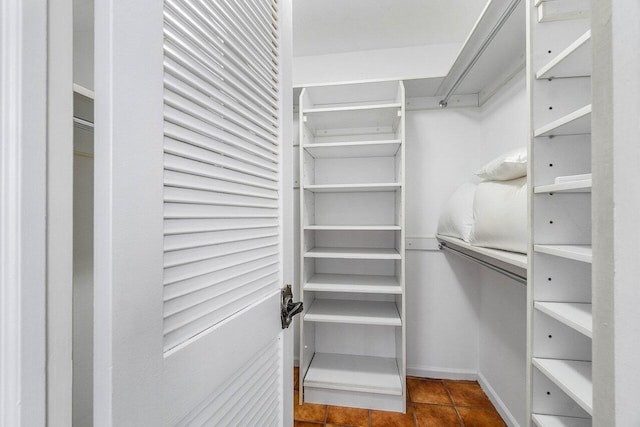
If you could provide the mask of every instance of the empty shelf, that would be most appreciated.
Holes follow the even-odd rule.
[[[578,135],[581,134],[591,134],[591,103],[567,115],[540,128],[535,131],[534,136],[538,137],[547,136]]]
[[[591,31],[589,30],[549,62],[536,73],[536,78],[538,79],[591,76]]]
[[[315,133],[324,130],[329,130],[334,131],[344,129],[380,128],[393,129],[399,121],[401,108],[401,103],[388,103],[384,104],[362,105],[305,109],[303,112],[304,121],[309,128]]]
[[[579,180],[561,183],[538,186],[535,187],[535,193],[546,193],[551,192],[558,193],[562,192],[573,193],[582,192],[586,193],[590,193],[592,188],[592,179],[585,180]]]
[[[532,414],[532,419],[537,427],[592,427],[592,420],[588,418],[584,418],[570,417],[551,415],[537,414]]]
[[[402,396],[402,382],[395,358],[389,358],[323,353],[316,353],[308,369],[303,383],[305,387],[310,387],[359,392],[385,394]]]
[[[569,396],[583,409],[592,416],[592,389],[591,362],[551,359],[533,358],[531,363]]]
[[[386,157],[395,156],[398,151],[401,144],[401,140],[384,140],[380,141],[337,142],[329,143],[320,143],[304,145],[303,148],[315,158],[342,158],[365,157]]]
[[[305,185],[303,189],[313,192],[331,192],[335,193],[342,192],[389,192],[396,191],[401,188],[401,184],[397,183],[370,183],[366,184],[331,184],[309,185]]]
[[[315,299],[304,316],[304,321],[332,323],[360,324],[386,326],[401,326],[401,319],[395,302],[369,301],[347,300],[321,299]]]
[[[547,254],[582,262],[591,263],[592,261],[592,249],[590,245],[534,245],[535,252]]]
[[[534,307],[538,310],[568,326],[585,335],[590,338],[592,337],[592,305],[587,303],[542,302],[535,302]]]
[[[331,231],[394,231],[401,230],[401,227],[397,225],[307,225],[303,227],[306,230]]]
[[[319,247],[309,250],[304,254],[305,258],[326,258],[349,259],[385,259],[390,260],[401,259],[400,255],[396,249],[378,248],[338,248]]]
[[[315,274],[304,285],[304,291],[311,291],[338,292],[366,293],[399,294],[402,292],[398,280],[395,276],[361,275],[337,274]]]

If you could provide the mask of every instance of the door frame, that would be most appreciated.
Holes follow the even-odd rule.
[[[281,97],[282,112],[281,116],[282,124],[282,172],[281,185],[283,189],[281,206],[282,206],[283,269],[282,276],[285,284],[291,284],[293,290],[298,289],[294,284],[296,280],[295,269],[295,230],[294,176],[294,151],[293,147],[294,139],[293,112],[293,77],[292,0],[285,0],[280,3],[282,20],[280,24],[281,30],[280,49],[281,57],[280,69],[283,86]],[[294,322],[290,327],[283,332],[283,377],[284,385],[283,408],[283,416],[285,416],[285,427],[293,426],[293,376],[294,356]],[[300,295],[294,295],[294,299],[298,299]],[[291,414],[290,418],[286,418],[286,414]]]
[[[41,425],[71,425],[71,405],[72,363],[71,359],[72,221],[73,96],[72,91],[72,0],[0,0],[0,59],[0,91],[2,102],[0,110],[0,195],[0,293],[0,426]]]

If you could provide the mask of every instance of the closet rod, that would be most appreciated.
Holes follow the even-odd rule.
[[[94,129],[94,123],[91,122],[74,116],[73,119],[74,126],[81,129],[89,131],[93,131]]]
[[[510,4],[500,17],[498,21],[473,57],[441,101],[439,103],[440,108],[446,108],[449,100],[452,95],[468,74],[490,44],[516,8],[521,0],[512,0]]]
[[[467,254],[463,252],[448,246],[445,242],[439,242],[439,249],[449,251],[464,258],[474,262],[499,273],[526,286],[527,281],[526,277],[524,277],[497,266],[494,265],[480,259]]]

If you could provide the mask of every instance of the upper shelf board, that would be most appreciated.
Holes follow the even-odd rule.
[[[536,79],[546,79],[570,77],[583,77],[591,75],[591,30],[588,30],[568,47],[555,57],[536,73]]]
[[[394,131],[401,116],[402,103],[384,103],[386,104],[364,105],[335,107],[306,109],[303,110],[303,120],[316,136],[321,136],[323,131],[332,131],[344,129],[370,129],[375,128],[390,131]]]
[[[304,285],[304,291],[337,292],[364,293],[391,294],[401,294],[402,290],[397,278],[393,276],[362,275],[340,274],[315,274]]]
[[[392,224],[386,225],[316,225],[305,225],[304,228],[305,230],[316,231],[401,231],[401,226]]]
[[[447,236],[437,235],[438,240],[442,241],[455,246],[501,262],[526,270],[528,266],[527,259],[527,255],[519,253],[512,252],[482,247],[474,246],[460,239]]]
[[[391,192],[399,190],[401,188],[401,184],[397,183],[369,183],[367,184],[327,184],[305,185],[304,189],[308,191],[320,193],[330,193],[353,192]]]
[[[538,22],[545,22],[560,21],[576,19],[586,19],[590,18],[590,6],[591,0],[564,0],[560,1],[552,0],[536,0],[534,4],[537,8]]]
[[[402,396],[403,382],[400,376],[395,358],[388,358],[340,354],[316,353],[304,378],[304,386],[308,387],[360,392],[396,395]]]
[[[303,148],[315,158],[342,158],[365,157],[388,157],[395,156],[399,150],[401,142],[398,138],[393,140],[369,141],[347,142],[317,143],[304,145]]]
[[[337,299],[315,299],[304,315],[304,321],[332,323],[359,324],[386,326],[401,326],[402,324],[396,304],[393,302],[375,301],[339,300]]]
[[[591,116],[592,106],[589,104],[573,112],[550,123],[537,129],[534,133],[535,138],[536,137],[572,135],[591,134]]]
[[[524,69],[526,49],[526,14],[525,1],[521,0],[498,32],[493,32],[504,13],[512,4],[513,0],[490,0],[468,36],[450,70],[437,91],[436,95],[443,96],[453,87],[460,76],[470,66],[469,70],[453,93],[458,94],[479,94],[480,104],[489,97],[520,70]],[[491,33],[495,33],[493,38],[481,52],[484,41],[491,37]],[[410,91],[407,96],[413,96]]]
[[[560,193],[564,192],[569,193],[590,193],[592,188],[592,179],[587,179],[585,180],[581,180],[565,182],[561,183],[538,186],[534,188],[535,193]]]
[[[305,109],[309,109],[335,106],[359,104],[387,104],[400,102],[399,93],[400,83],[396,81],[335,84],[326,85],[322,84],[309,86],[305,87],[301,106]]]
[[[591,263],[592,261],[592,247],[589,245],[534,245],[534,250],[537,252],[582,262]]]
[[[535,308],[540,311],[555,319],[590,338],[592,337],[592,305],[587,303],[543,302],[535,302]]]
[[[588,418],[569,417],[552,415],[540,414],[532,414],[532,419],[537,427],[592,427],[592,420]]]
[[[304,255],[305,258],[324,258],[347,259],[367,259],[390,260],[397,260],[401,259],[401,256],[396,249],[378,248],[347,248],[325,247],[318,247],[307,251]]]
[[[575,401],[581,407],[590,415],[592,415],[592,362],[567,360],[549,359],[533,358],[532,361],[534,366],[538,369]]]

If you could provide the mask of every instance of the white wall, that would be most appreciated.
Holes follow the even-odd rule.
[[[482,269],[481,282],[479,352],[479,373],[482,385],[493,390],[502,402],[494,402],[504,417],[509,419],[511,424],[526,425],[526,287],[516,282],[487,269]],[[524,72],[510,82],[481,108],[483,136],[485,151],[481,156],[489,159],[511,149],[527,145],[528,134],[528,100]]]
[[[408,79],[439,77],[445,76],[455,59],[461,44],[456,43],[430,45],[360,51],[323,55],[294,57],[293,64],[293,86],[301,86],[322,83],[349,82],[354,81]]]
[[[407,370],[409,375],[455,378],[474,378],[478,368],[478,332],[480,287],[469,278],[478,277],[478,266],[467,261],[436,251],[408,251],[406,265],[407,323]],[[474,179],[472,172],[479,167],[478,152],[482,144],[479,109],[465,109],[425,110],[408,112],[406,122],[406,219],[407,237],[434,237],[441,208],[452,192],[462,183]]]
[[[74,14],[73,43],[74,58],[73,65],[73,82],[91,90],[94,90],[94,78],[93,74],[94,70],[94,7],[93,0],[73,0]]]
[[[73,319],[73,425],[84,426],[91,426],[93,421],[93,311],[93,162],[92,135],[87,131],[75,129],[75,144],[73,188],[74,201],[73,206]]]

